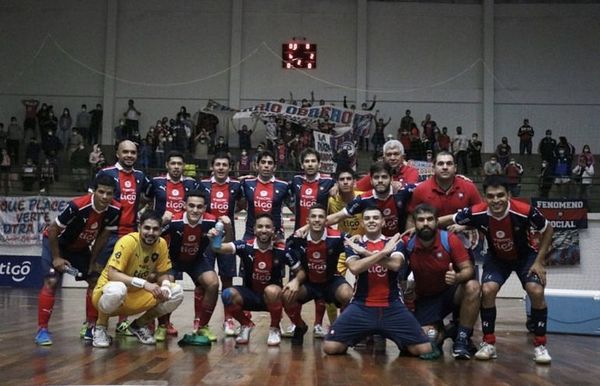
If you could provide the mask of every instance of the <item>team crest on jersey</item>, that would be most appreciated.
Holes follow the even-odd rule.
[[[462,199],[464,196],[465,195],[461,192],[459,192],[458,195],[459,199]]]
[[[158,260],[159,254],[155,252],[155,254],[154,252],[151,256],[151,260],[154,262],[156,262],[157,258]]]
[[[92,225],[91,223],[90,229],[94,230],[98,228],[99,224],[98,226],[98,223],[93,223]]]
[[[263,191],[259,191],[261,192],[259,193],[261,197],[266,197],[268,194],[268,192],[264,190]]]
[[[313,258],[315,259],[319,259],[321,257],[320,252],[314,252],[313,254]]]
[[[220,191],[216,192],[216,197],[218,198],[222,198],[224,197],[224,193]]]
[[[391,213],[391,209],[389,208],[385,208],[383,212],[384,216],[389,216]]]
[[[436,255],[437,258],[440,259],[444,256],[443,255],[442,252],[437,252]]]
[[[173,190],[172,193],[173,196],[179,196],[179,194],[180,194],[178,190]]]
[[[188,238],[188,242],[194,242],[196,240],[196,236],[194,235],[189,235]]]
[[[126,188],[131,188],[132,186],[131,182],[130,181],[126,181],[125,180],[124,185]]]
[[[500,238],[504,238],[506,235],[504,231],[500,230],[499,229],[496,233],[496,237],[502,239]]]
[[[307,195],[308,195],[312,194],[312,190],[311,188],[307,188],[305,192]]]
[[[262,270],[266,268],[266,263],[261,261],[261,262],[258,263],[258,268]]]

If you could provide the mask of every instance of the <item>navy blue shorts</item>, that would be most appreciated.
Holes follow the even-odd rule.
[[[424,343],[428,343],[428,338],[422,330],[418,322],[413,315],[400,300],[392,303],[389,307],[370,307],[356,303],[350,303],[335,321],[331,327],[326,337],[327,340],[343,343],[349,346],[353,346],[364,338],[368,336],[377,334],[391,340],[401,349],[406,346]]]
[[[448,288],[439,294],[425,297],[417,297],[415,304],[415,317],[421,325],[430,325],[442,321],[448,315],[459,308],[454,302],[455,293],[458,289],[458,285],[455,285]]]
[[[536,252],[532,252],[526,259],[519,259],[512,261],[504,261],[494,258],[489,253],[483,265],[482,284],[488,282],[494,282],[502,286],[513,271],[516,273],[524,289],[527,283],[536,283],[541,285],[540,279],[536,274],[528,275],[529,270],[533,264],[537,256]]]
[[[71,266],[76,268],[81,272],[82,276],[74,278],[77,281],[88,280],[88,272],[90,264],[91,254],[89,250],[77,251],[68,251],[63,245],[59,245],[60,256],[71,263]],[[53,259],[49,239],[43,236],[42,247],[41,264],[44,277],[52,276],[49,270],[53,269]],[[55,272],[60,274],[58,271]]]
[[[337,300],[335,296],[336,292],[340,285],[346,284],[350,285],[343,277],[339,276],[334,276],[331,280],[323,284],[306,282],[302,285],[306,288],[307,294],[306,298],[301,302],[305,303],[314,299],[322,299],[329,303],[335,303],[338,307],[341,305]]]
[[[112,232],[109,237],[104,248],[100,252],[97,258],[96,263],[97,264],[104,268],[109,259],[113,252],[115,245],[119,238],[120,238],[116,232]]]
[[[217,263],[219,276],[227,278],[232,278],[237,276],[236,258],[236,254],[217,254],[216,263]],[[214,263],[213,266],[214,269]]]
[[[172,268],[170,272],[176,279],[182,278],[181,272],[184,272],[188,274],[193,281],[195,285],[198,285],[198,278],[204,273],[210,271],[214,271],[214,258],[206,257],[201,258],[188,263],[183,262],[172,259]]]
[[[266,304],[264,300],[263,294],[259,294],[255,292],[249,288],[244,286],[233,286],[232,288],[238,291],[242,297],[243,301],[242,309],[250,311],[268,311]]]

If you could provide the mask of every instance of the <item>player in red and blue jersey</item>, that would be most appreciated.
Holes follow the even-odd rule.
[[[322,348],[326,354],[344,354],[348,347],[354,345],[364,338],[375,333],[392,340],[401,350],[406,349],[414,355],[430,356],[434,350],[418,322],[403,303],[398,282],[399,272],[404,263],[403,244],[398,233],[390,239],[382,235],[384,220],[382,210],[374,206],[366,208],[363,212],[364,236],[357,244],[346,239],[346,263],[350,271],[357,277],[352,300],[332,325]]]
[[[231,170],[231,158],[225,153],[215,155],[212,160],[212,177],[200,181],[200,188],[204,190],[207,200],[207,212],[217,217],[227,216],[234,224],[236,208],[238,211],[245,206],[242,196],[241,184],[238,180],[232,179],[228,176]],[[226,255],[219,255],[217,260],[219,276],[221,280],[223,290],[232,286],[233,279],[237,274],[235,253]],[[223,328],[226,336],[234,336],[236,332],[233,316],[229,314],[226,308],[224,308],[224,319]],[[197,289],[195,295],[195,303],[198,303],[202,298],[201,292]],[[232,239],[235,239],[235,229],[233,229]]]
[[[102,169],[97,173],[97,177],[107,175],[113,178],[116,182],[116,187],[114,197],[121,205],[121,214],[117,230],[111,235],[104,249],[100,252],[99,259],[100,264],[105,265],[112,253],[116,242],[118,238],[130,233],[137,231],[137,222],[138,210],[143,193],[148,189],[149,180],[142,171],[134,169],[138,154],[137,144],[129,140],[119,142],[116,153],[117,161],[113,166]],[[128,323],[125,318],[121,318],[117,327],[117,332],[126,334],[128,330]]]
[[[215,252],[229,254],[237,254],[240,258],[242,270],[243,285],[238,285],[225,289],[222,294],[223,304],[241,325],[240,332],[236,338],[236,344],[247,344],[254,325],[244,311],[268,311],[271,317],[271,321],[267,344],[271,346],[279,345],[281,338],[279,326],[282,316],[281,288],[284,271],[284,265],[287,261],[285,254],[285,244],[280,240],[275,241],[275,228],[272,216],[266,212],[257,215],[254,225],[255,238],[224,243]],[[231,227],[226,226],[225,231],[227,237],[231,232]],[[213,229],[209,233],[209,237],[213,237],[217,232]]]
[[[302,319],[300,305],[314,299],[319,299],[326,303],[334,303],[339,307],[345,307],[352,297],[352,289],[345,279],[338,271],[338,263],[340,254],[344,253],[344,242],[345,234],[337,230],[325,227],[327,208],[315,202],[309,211],[308,223],[309,231],[305,238],[291,237],[288,242],[286,255],[295,277],[283,289],[284,304],[286,312],[295,326],[292,338],[292,345],[302,345],[303,337],[307,330],[307,326]]]
[[[326,207],[332,187],[335,186],[335,182],[330,176],[320,174],[320,155],[314,148],[306,148],[300,154],[300,159],[301,167],[304,171],[304,175],[295,175],[289,186],[291,198],[293,202],[292,208],[295,214],[295,230],[307,224],[309,209],[316,203]],[[323,338],[326,333],[323,327],[323,319],[326,309],[326,304],[320,297],[315,300],[315,307],[314,336],[318,338]],[[289,327],[286,332],[286,337],[291,337],[293,333],[293,326]]]
[[[208,248],[209,241],[206,236],[209,230],[215,227],[217,218],[211,214],[206,213],[206,198],[203,191],[198,190],[187,192],[185,203],[185,212],[176,215],[162,232],[169,245],[169,254],[172,264],[172,273],[173,279],[177,274],[186,272],[197,286],[201,288],[203,296],[200,304],[195,305],[194,332],[198,335],[206,336],[211,341],[218,340],[208,326],[218,299],[219,282],[214,267],[214,252]],[[155,336],[158,341],[164,340],[169,322],[169,316],[165,315],[159,319],[159,327],[156,331]]]
[[[474,274],[474,268],[469,255],[458,236],[445,230],[438,230],[436,209],[426,204],[420,204],[413,210],[412,214],[415,231],[413,235],[405,240],[405,255],[410,270],[414,275],[416,299],[415,304],[415,316],[434,344],[443,344],[443,320],[449,314],[456,312],[458,325],[453,347],[453,357],[457,359],[470,359],[472,354],[470,349],[473,327],[477,319],[480,301],[480,285]]]
[[[184,155],[178,151],[172,151],[167,156],[166,164],[167,174],[165,175],[152,178],[145,193],[146,198],[153,201],[153,208],[163,219],[163,224],[167,224],[172,219],[175,214],[183,213],[185,209],[185,194],[190,191],[198,189],[198,183],[192,178],[183,176],[183,171],[185,166]]]
[[[247,215],[244,239],[249,239],[254,237],[254,223],[257,215],[263,213],[270,213],[273,218],[276,234],[276,238],[283,239],[282,215],[283,204],[289,195],[288,184],[284,181],[275,178],[274,173],[276,169],[275,158],[272,152],[265,150],[257,155],[256,167],[258,174],[257,178],[249,178],[244,180],[241,185],[243,194],[247,204]]]
[[[546,281],[545,258],[551,244],[553,231],[552,227],[538,209],[528,204],[512,199],[508,187],[507,180],[502,176],[489,176],[484,182],[484,203],[463,209],[454,215],[450,215],[440,218],[440,225],[458,224],[475,227],[483,232],[488,242],[488,253],[484,261],[482,279],[481,319],[484,338],[480,349],[475,355],[476,359],[487,360],[497,357],[495,346],[495,330],[496,310],[495,301],[498,291],[514,270],[531,300],[531,316],[534,327],[534,360],[538,363],[551,363],[551,358],[546,347],[547,306],[544,295]],[[541,232],[541,240],[537,252],[531,245],[528,236],[530,231]]]
[[[116,230],[120,214],[120,204],[113,199],[115,190],[115,181],[107,176],[100,176],[93,182],[93,193],[79,197],[69,202],[68,206],[60,213],[56,219],[43,233],[41,262],[42,270],[45,274],[44,284],[39,294],[38,311],[38,321],[39,329],[35,338],[36,345],[51,345],[52,341],[48,326],[55,301],[55,293],[65,268],[70,267],[76,268],[82,275],[75,280],[86,280],[89,286],[86,295],[86,310],[87,330],[85,336],[88,340],[92,338],[92,329],[97,317],[97,312],[91,302],[91,294],[102,267],[97,267],[95,263],[96,256],[106,243],[110,232]]]
[[[365,193],[358,196],[339,212],[329,215],[327,219],[327,226],[332,225],[362,212],[366,207],[373,206],[380,208],[384,216],[383,236],[384,235],[389,237],[404,231],[407,215],[406,209],[415,185],[406,185],[394,193],[391,186],[391,167],[387,164],[381,162],[377,162],[370,167],[370,173],[371,179],[374,185],[374,189],[370,192]],[[306,227],[303,227],[302,233],[306,231]]]

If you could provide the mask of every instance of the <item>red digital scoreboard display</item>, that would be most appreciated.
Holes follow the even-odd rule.
[[[285,69],[299,68],[300,69],[315,69],[317,65],[317,46],[314,44],[303,42],[294,42],[287,43],[282,45],[282,67]]]

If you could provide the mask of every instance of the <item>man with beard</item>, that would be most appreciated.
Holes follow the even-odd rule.
[[[415,233],[411,238],[406,240],[406,256],[409,263],[408,267],[414,275],[416,297],[415,306],[415,316],[428,336],[433,337],[443,335],[438,332],[443,326],[443,320],[448,314],[458,311],[459,315],[458,331],[453,347],[453,356],[457,359],[470,359],[469,342],[477,316],[479,306],[480,286],[478,281],[474,279],[474,268],[466,250],[457,236],[446,231],[437,229],[437,222],[436,209],[426,204],[420,204],[413,210],[412,215],[415,226]],[[441,339],[434,343],[444,343]]]
[[[98,317],[94,331],[93,347],[107,347],[112,343],[107,331],[109,317],[115,315],[133,315],[145,312],[128,326],[128,330],[143,344],[155,344],[156,342],[147,325],[158,317],[174,311],[183,302],[183,289],[179,284],[170,282],[168,272],[172,268],[166,241],[160,237],[161,223],[161,217],[152,210],[147,210],[140,217],[139,231],[131,233],[119,239],[110,258],[99,279],[92,297],[93,304],[98,310]],[[161,285],[147,281],[150,274],[156,272]]]
[[[187,193],[185,200],[185,212],[179,214],[163,229],[163,234],[169,245],[169,255],[173,266],[169,278],[173,282],[176,275],[184,272],[188,274],[196,286],[203,295],[199,304],[195,304],[194,332],[198,335],[205,336],[212,342],[218,339],[209,328],[208,324],[212,316],[218,297],[219,283],[214,267],[214,253],[208,249],[209,240],[206,236],[209,230],[215,226],[217,218],[211,214],[206,213],[206,198],[203,191],[195,190]],[[170,313],[159,318],[159,326],[156,331],[155,335],[156,341],[165,341],[168,330]],[[225,216],[221,218],[229,218]]]
[[[383,146],[383,161],[391,167],[392,186],[395,192],[397,191],[407,184],[414,184],[418,182],[418,170],[408,164],[404,159],[404,148],[401,142],[397,140],[388,140]],[[374,188],[370,175],[364,177],[357,181],[356,185],[356,189],[362,191],[368,191]]]
[[[489,176],[484,182],[484,197],[486,202],[466,208],[453,215],[444,216],[439,219],[440,225],[458,224],[476,227],[484,233],[488,241],[489,249],[483,268],[482,281],[481,315],[483,336],[483,342],[475,357],[481,360],[497,358],[495,330],[496,310],[495,301],[498,291],[514,270],[531,300],[531,315],[534,336],[534,362],[545,364],[552,362],[546,346],[547,306],[544,295],[546,281],[545,258],[551,245],[553,228],[537,208],[511,198],[505,178],[501,176]],[[542,233],[537,252],[531,244],[528,236],[532,230]]]
[[[294,279],[284,286],[283,293],[284,305],[287,313],[295,326],[292,344],[300,346],[303,342],[303,335],[307,332],[307,327],[301,316],[301,305],[313,299],[335,304],[341,307],[345,307],[352,297],[352,289],[338,270],[338,258],[344,251],[343,239],[345,234],[325,226],[327,212],[324,206],[317,203],[310,208],[308,219],[309,232],[305,238],[291,237],[288,242],[287,255],[294,274]]]
[[[121,203],[121,213],[117,230],[111,234],[106,246],[100,254],[98,263],[103,266],[111,255],[116,242],[118,238],[135,231],[137,227],[138,208],[143,194],[148,188],[149,180],[142,171],[134,169],[134,165],[137,160],[138,150],[136,145],[132,141],[124,140],[118,144],[116,155],[117,161],[113,166],[102,169],[97,174],[96,178],[105,175],[113,178],[117,183],[114,198]],[[117,332],[128,335],[128,321],[123,318],[119,323],[117,327]]]
[[[392,340],[401,349],[407,349],[412,355],[420,355],[427,359],[439,356],[439,351],[435,352],[427,337],[412,314],[402,302],[398,281],[399,271],[404,263],[403,246],[398,233],[390,239],[382,235],[384,219],[381,209],[374,207],[367,207],[363,212],[363,225],[366,233],[357,244],[347,239],[346,253],[348,269],[357,277],[354,296],[346,309],[332,325],[322,347],[326,354],[344,354],[348,348],[367,336],[375,333]]]
[[[253,232],[254,237],[247,240],[239,240],[224,243],[218,248],[213,242],[212,247],[215,252],[222,254],[237,254],[240,258],[243,275],[243,284],[225,289],[222,294],[222,299],[224,306],[228,311],[241,324],[241,329],[235,341],[239,345],[248,344],[251,332],[254,326],[251,320],[244,311],[266,311],[270,313],[271,320],[267,343],[270,347],[280,345],[281,337],[279,326],[282,316],[281,290],[285,259],[285,246],[283,242],[274,240],[276,230],[272,216],[268,213],[261,213],[256,216]],[[213,229],[209,231],[208,238],[214,238],[217,234],[217,230]],[[231,227],[225,227],[226,238],[231,234]],[[226,225],[229,220],[223,219]]]

